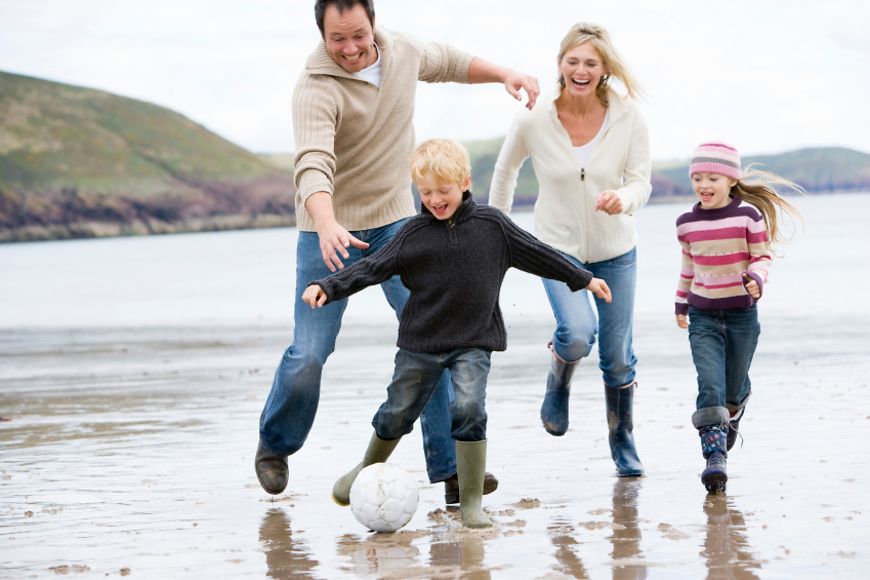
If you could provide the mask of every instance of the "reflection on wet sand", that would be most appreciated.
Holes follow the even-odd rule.
[[[612,578],[619,580],[634,580],[646,578],[647,564],[643,558],[640,546],[641,538],[638,515],[638,497],[643,479],[618,478],[613,488],[612,499],[611,521],[609,527],[606,522],[589,522],[579,526],[587,531],[608,526],[612,532],[608,539],[611,545],[611,562]],[[583,540],[578,537],[578,527],[559,515],[547,529],[551,542],[557,549],[554,555],[557,565],[553,567],[554,571],[576,578],[590,578],[589,573],[576,549]],[[608,510],[596,510],[596,514]]]
[[[638,497],[642,484],[642,478],[617,478],[613,491],[612,507],[613,532],[610,538],[612,549],[611,555],[613,560],[612,577],[616,580],[633,580],[646,578],[647,566],[642,557],[642,552],[640,548],[641,534],[638,519]]]
[[[267,575],[272,578],[284,579],[291,578],[316,578],[312,571],[318,565],[303,542],[293,537],[290,520],[283,509],[277,507],[268,510],[263,518],[259,532],[259,538],[266,556],[267,570]]]
[[[441,542],[434,541],[430,546],[430,564],[433,569],[429,572],[436,577],[439,569],[445,571],[449,577],[458,570],[461,571],[462,577],[477,580],[487,580],[491,579],[491,573],[485,566],[485,545],[482,537],[470,535],[464,538]]]
[[[414,541],[425,535],[418,532],[401,530],[395,533],[369,533],[363,536],[356,534],[345,534],[337,539],[336,549],[343,562],[343,570],[357,577],[400,578],[418,578],[425,577],[425,569],[422,563],[419,546],[414,545]]]
[[[553,570],[577,578],[590,578],[580,556],[576,553],[575,548],[579,543],[575,536],[577,532],[576,527],[561,517],[557,517],[547,530],[552,543],[556,548],[555,557],[557,565],[553,566]]]
[[[701,554],[706,560],[708,572],[707,579],[729,578],[741,580],[759,579],[754,570],[761,570],[761,563],[751,551],[746,533],[746,524],[743,514],[733,506],[733,499],[723,494],[711,494],[706,497],[703,508],[707,518],[706,535],[703,549]]]
[[[434,524],[428,531],[404,529],[394,533],[345,534],[337,539],[337,552],[342,562],[340,569],[357,577],[375,577],[381,579],[439,578],[451,578],[459,576],[474,580],[490,580],[491,573],[485,561],[485,542],[500,534],[492,530],[482,533],[465,529],[451,511],[440,508],[429,513],[429,518]],[[428,544],[430,557],[425,561],[422,551]]]

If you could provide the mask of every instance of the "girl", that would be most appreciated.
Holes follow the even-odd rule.
[[[781,241],[777,209],[798,218],[799,213],[772,188],[776,183],[803,192],[797,185],[770,173],[750,169],[741,175],[739,154],[733,147],[720,143],[704,143],[695,150],[689,172],[699,203],[677,219],[677,235],[682,247],[682,261],[675,306],[677,326],[688,329],[693,359],[697,371],[698,395],[692,421],[699,432],[706,465],[701,478],[708,492],[725,491],[727,479],[726,454],[733,446],[751,389],[748,373],[760,331],[755,304],[762,296],[771,260],[770,243]]]

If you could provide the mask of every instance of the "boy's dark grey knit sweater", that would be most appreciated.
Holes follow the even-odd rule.
[[[506,333],[498,301],[502,280],[510,266],[543,277],[566,282],[573,291],[585,288],[592,278],[591,273],[572,264],[555,250],[520,228],[495,208],[477,205],[466,191],[462,203],[450,220],[439,220],[425,209],[402,227],[390,243],[378,252],[327,278],[316,281],[331,301],[343,299],[371,285],[379,284],[397,273],[411,294],[401,315],[397,345],[412,352],[437,353],[472,347],[495,351],[506,350]]]

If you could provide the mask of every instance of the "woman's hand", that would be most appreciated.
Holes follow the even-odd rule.
[[[600,192],[596,198],[596,203],[595,210],[602,211],[610,215],[614,215],[622,213],[623,209],[622,201],[615,191],[608,190],[606,191]]]
[[[676,314],[676,323],[678,327],[683,329],[687,329],[689,325],[688,316],[684,314]]]
[[[304,302],[308,304],[313,308],[319,308],[323,306],[327,299],[327,295],[319,285],[311,284],[305,290],[301,298]]]

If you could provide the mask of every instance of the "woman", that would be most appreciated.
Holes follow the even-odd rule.
[[[611,305],[594,298],[597,317],[586,291],[571,293],[565,283],[543,280],[557,324],[550,346],[552,356],[541,417],[545,430],[554,435],[564,435],[568,426],[568,407],[571,377],[579,361],[590,354],[598,333],[600,363],[606,396],[610,446],[618,477],[643,475],[632,434],[632,401],[635,385],[636,359],[632,346],[633,309],[636,277],[636,233],[633,214],[647,202],[651,191],[650,176],[651,168],[647,127],[631,99],[639,94],[638,85],[614,49],[607,31],[589,22],[573,26],[561,43],[558,59],[559,83],[555,95],[531,111],[522,113],[516,118],[498,156],[490,192],[490,204],[506,212],[510,210],[518,174],[523,161],[530,156],[540,186],[535,208],[535,233],[540,239],[562,251],[574,263],[591,271],[594,276],[606,280],[614,295]],[[628,94],[624,98],[610,87],[612,78],[620,79]]]

